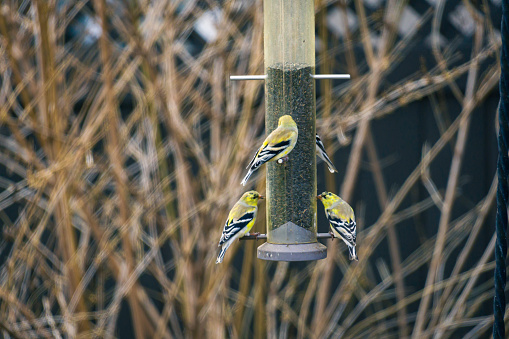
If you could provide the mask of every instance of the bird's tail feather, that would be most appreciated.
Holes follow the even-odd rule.
[[[250,168],[248,172],[242,181],[241,183],[244,187],[245,185],[252,174],[253,173],[251,169]]]
[[[331,173],[338,172],[336,168],[328,156],[324,151],[325,150],[320,150],[317,146],[317,155],[327,164],[328,168]]]
[[[358,257],[356,251],[356,247],[354,246],[348,246],[349,254],[349,258],[350,260],[354,260],[358,261]]]
[[[327,164],[328,168],[331,174],[332,173],[337,172],[337,170],[334,165],[330,159],[326,154],[324,158],[324,159]]]
[[[222,263],[227,249],[229,247],[223,246],[221,249],[219,254],[216,260],[216,264]]]

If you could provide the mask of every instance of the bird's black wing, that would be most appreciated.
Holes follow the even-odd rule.
[[[251,161],[249,166],[247,167],[253,171],[259,168],[263,164],[267,162],[282,152],[290,145],[291,141],[289,140],[285,140],[273,145],[268,144],[263,147],[254,157]]]
[[[334,216],[328,213],[328,219],[331,225],[343,238],[343,240],[347,241],[350,245],[355,246],[356,244],[356,223],[353,219],[348,220],[344,220],[340,218]]]
[[[242,217],[235,221],[233,219],[226,222],[224,228],[219,244],[219,246],[223,244],[233,237],[251,222],[254,217],[255,213],[253,212],[247,212]]]

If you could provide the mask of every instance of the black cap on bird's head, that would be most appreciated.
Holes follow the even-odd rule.
[[[339,202],[343,201],[342,200],[340,197],[333,193],[329,192],[324,192],[316,197],[323,203],[323,204],[325,208],[328,208]]]
[[[320,200],[329,198],[333,196],[333,194],[329,192],[324,192],[317,196],[317,200],[318,199]]]

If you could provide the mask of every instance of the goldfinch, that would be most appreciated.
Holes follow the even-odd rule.
[[[341,238],[349,248],[349,260],[358,260],[356,252],[356,225],[354,212],[350,205],[335,194],[328,192],[324,192],[316,197],[323,202],[326,214],[332,230],[331,236]]]
[[[269,134],[247,167],[248,172],[241,183],[244,187],[251,174],[255,171],[263,164],[270,161],[276,161],[287,156],[293,149],[297,141],[298,135],[298,130],[295,122],[290,115],[284,115],[279,119],[277,128]]]
[[[338,172],[334,165],[328,156],[325,150],[325,148],[318,134],[316,134],[316,153],[323,161],[327,163],[328,168],[331,173]]]
[[[235,240],[244,236],[251,230],[255,222],[258,208],[257,204],[259,199],[263,199],[265,198],[256,191],[251,191],[245,192],[231,210],[225,223],[221,238],[218,246],[222,247],[216,261],[217,264],[222,262],[226,251]]]

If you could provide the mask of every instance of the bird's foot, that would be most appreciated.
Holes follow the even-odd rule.
[[[255,232],[255,233],[250,234],[255,237],[256,241],[257,239],[260,234],[259,232]]]
[[[335,238],[334,234],[331,230],[329,233],[331,236],[331,240],[332,242]]]
[[[288,161],[289,159],[289,157],[287,156],[285,156],[277,160],[278,165],[279,164],[282,164]]]

